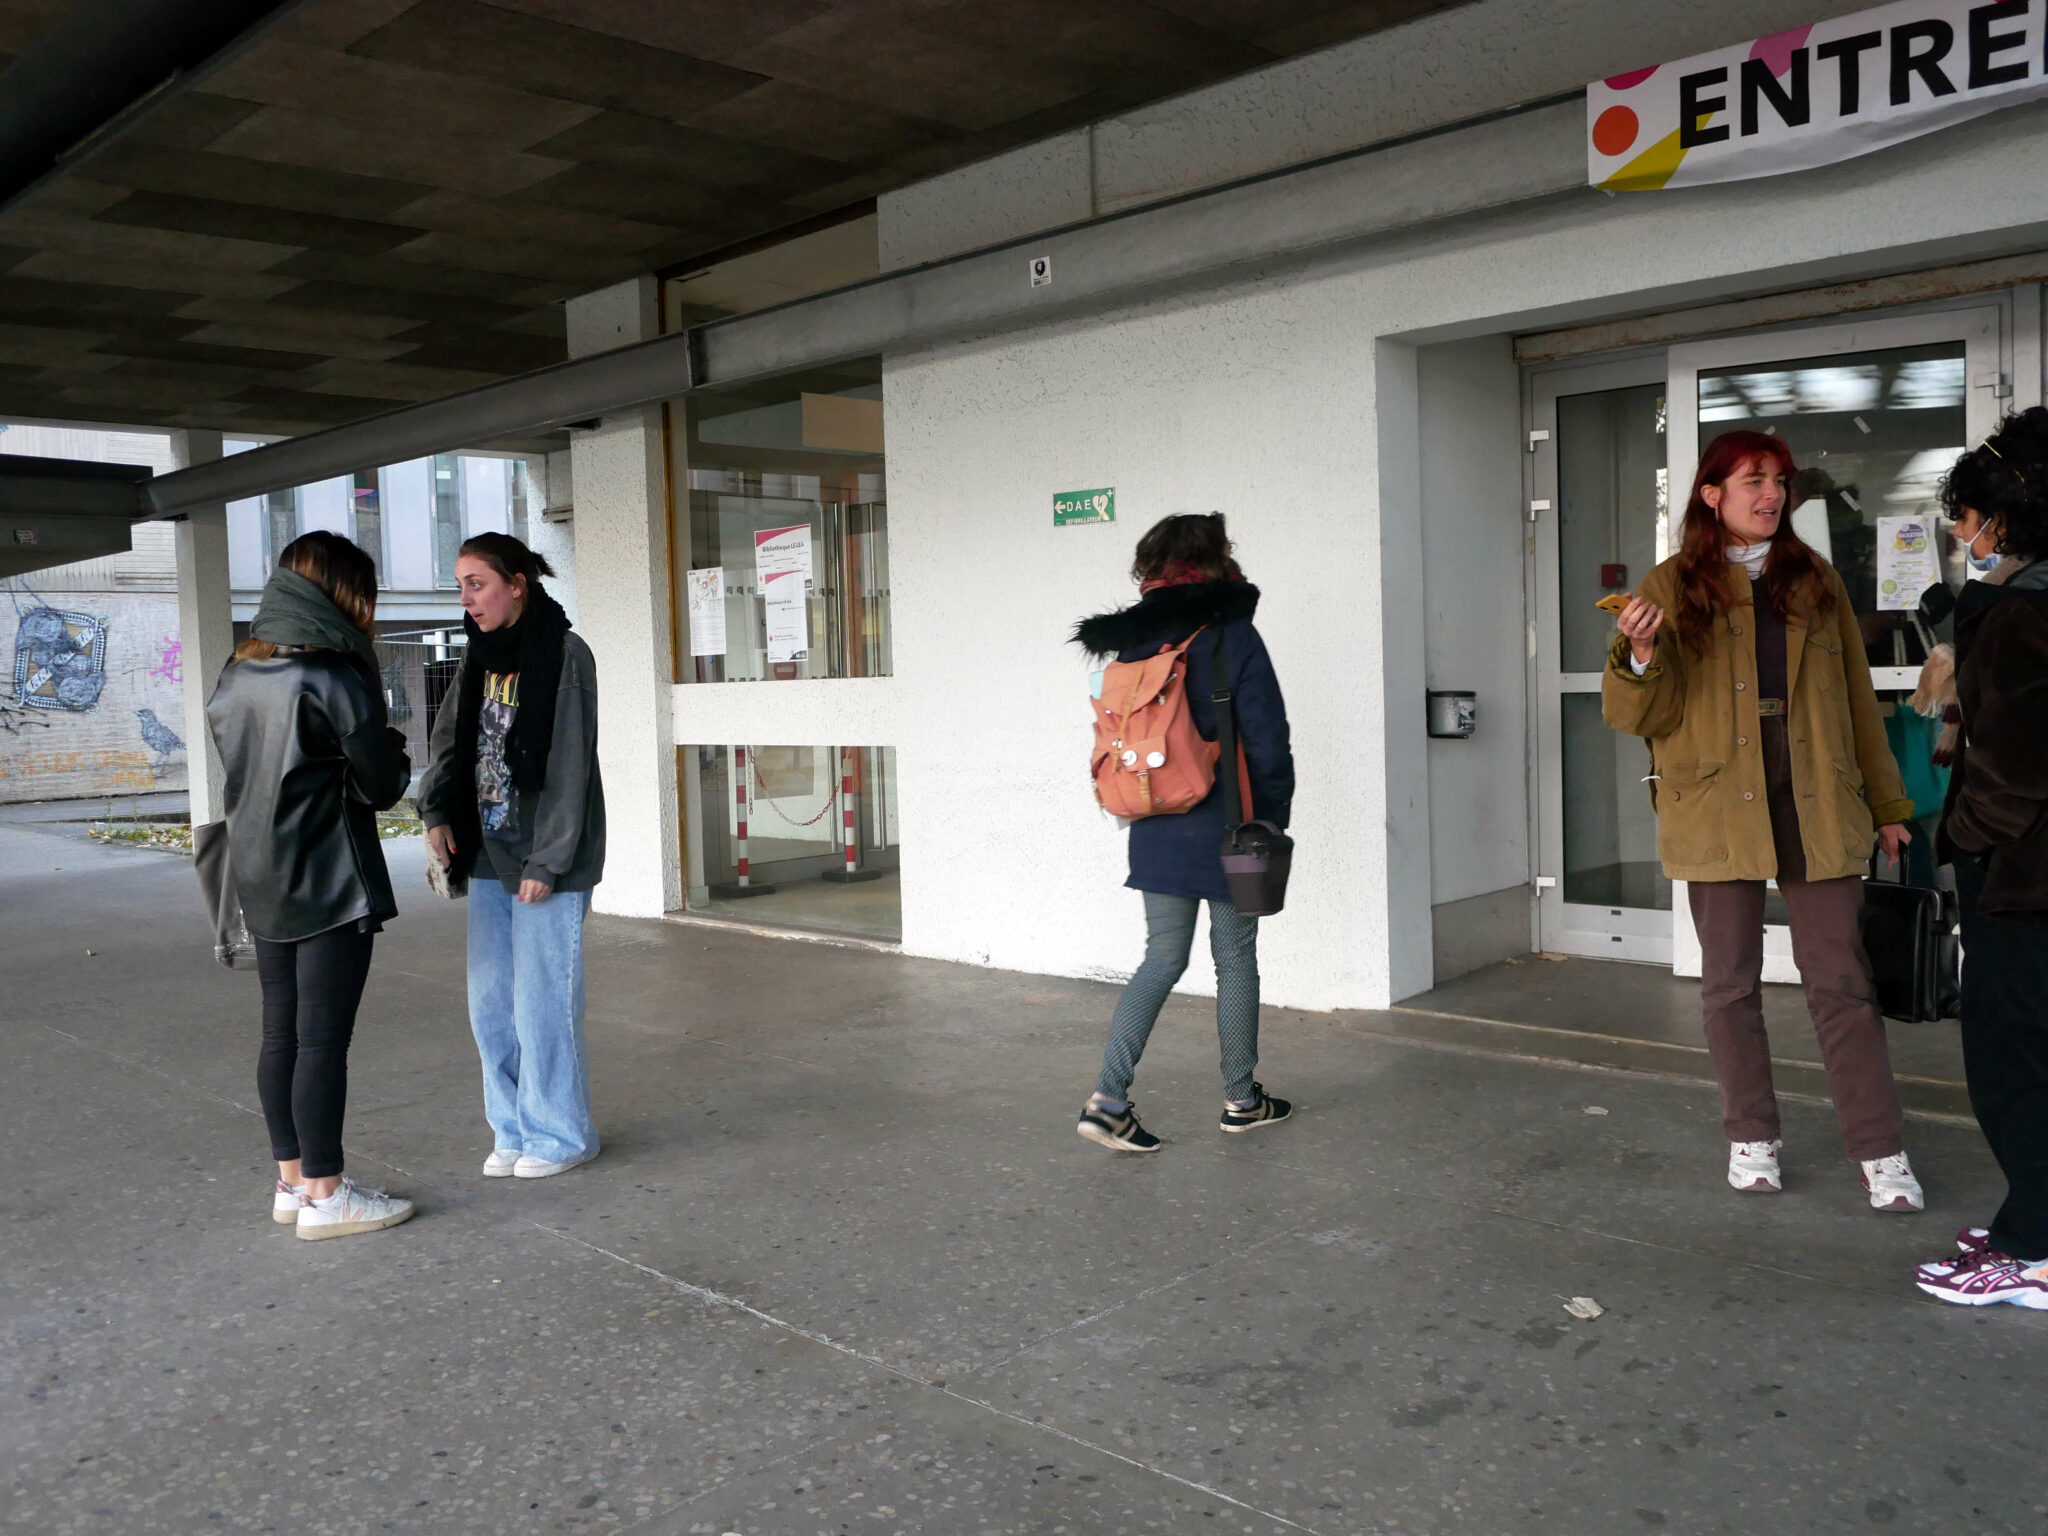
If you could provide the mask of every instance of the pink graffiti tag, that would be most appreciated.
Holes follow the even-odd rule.
[[[176,635],[166,635],[160,641],[161,653],[158,665],[150,671],[149,676],[174,683],[182,683],[182,639]]]

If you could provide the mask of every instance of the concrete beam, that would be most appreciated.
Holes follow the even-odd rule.
[[[248,452],[202,470],[161,477],[149,489],[155,515],[171,514],[194,502],[233,500],[535,429],[588,421],[714,387],[950,340],[1025,328],[1225,281],[1242,272],[1505,206],[1569,196],[1598,197],[1585,186],[1581,92],[1569,97],[1498,113],[885,277],[770,309],[586,356],[517,378]],[[1042,255],[1052,262],[1052,283],[1033,288],[1027,262]]]

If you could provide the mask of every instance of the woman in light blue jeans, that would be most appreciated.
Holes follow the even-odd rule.
[[[583,930],[592,889],[602,876],[605,836],[604,802],[596,750],[595,661],[540,579],[555,573],[519,540],[491,532],[464,542],[456,566],[468,640],[453,691],[435,721],[430,765],[418,792],[432,857],[453,876],[475,872],[469,895],[468,998],[495,1147],[482,1168],[486,1177],[546,1178],[591,1160],[600,1148],[590,1109],[584,1034]]]

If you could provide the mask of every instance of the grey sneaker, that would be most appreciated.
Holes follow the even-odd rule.
[[[295,1220],[299,1239],[314,1240],[364,1233],[400,1224],[416,1214],[413,1202],[359,1185],[345,1175],[334,1194],[324,1199],[306,1199]]]

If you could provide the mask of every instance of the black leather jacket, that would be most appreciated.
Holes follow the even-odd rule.
[[[225,668],[208,705],[208,719],[225,770],[225,802],[233,869],[250,933],[277,942],[300,940],[350,923],[388,919],[397,912],[374,815],[396,803],[409,787],[411,768],[402,737],[388,728],[381,688],[368,667],[336,650],[281,650],[273,659],[232,662]]]

